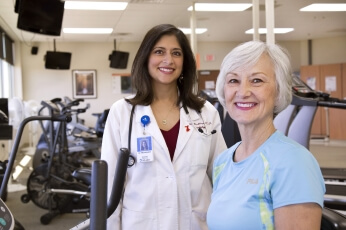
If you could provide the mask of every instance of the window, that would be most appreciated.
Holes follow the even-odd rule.
[[[1,84],[0,91],[0,98],[12,98],[14,89],[13,86],[13,66],[10,64],[2,60],[0,60],[0,80]]]
[[[14,65],[13,56],[13,42],[10,37],[6,34],[2,28],[0,26],[0,98],[12,98],[13,96],[14,89],[13,84],[14,86],[13,79],[13,63]]]

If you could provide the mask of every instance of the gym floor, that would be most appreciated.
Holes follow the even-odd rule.
[[[8,193],[6,203],[12,212],[14,216],[23,226],[27,230],[66,230],[75,226],[87,218],[84,213],[74,214],[63,214],[54,218],[50,224],[46,225],[41,225],[40,220],[41,216],[47,212],[47,210],[41,209],[31,202],[25,204],[21,202],[21,196],[26,193],[26,179],[31,172],[31,168],[25,168],[20,177],[15,181],[10,181],[8,188]],[[346,141],[336,141],[332,140],[326,141],[322,139],[318,141],[314,139],[310,141],[310,150],[316,158],[320,165],[320,167],[327,168],[346,168]],[[16,158],[20,158],[20,153]]]

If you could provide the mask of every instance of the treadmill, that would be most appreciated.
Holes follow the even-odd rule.
[[[293,99],[291,105],[274,119],[274,124],[284,124],[286,121],[286,127],[280,127],[281,130],[289,137],[300,143],[308,149],[309,149],[309,143],[310,139],[311,127],[317,107],[325,107],[342,109],[346,109],[346,100],[330,97],[330,95],[326,93],[313,90],[297,76],[294,76],[292,89],[293,91]],[[346,210],[346,168],[321,168],[322,173],[325,180],[326,187],[325,202],[325,206],[332,209],[342,210]]]

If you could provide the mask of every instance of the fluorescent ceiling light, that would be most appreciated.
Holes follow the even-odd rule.
[[[229,3],[195,3],[195,11],[243,11],[251,7],[253,5],[251,4],[247,4]],[[191,5],[188,9],[188,11],[192,11],[192,7]]]
[[[346,11],[346,4],[342,4],[330,3],[326,4],[328,3],[323,3],[321,4],[312,4],[307,6],[300,9],[300,11]]]
[[[293,28],[274,28],[274,33],[277,34],[282,34],[290,32],[294,30]],[[267,33],[267,29],[265,28],[259,28],[259,34],[265,34]],[[254,29],[250,29],[245,32],[247,34],[252,34],[254,33]]]
[[[86,1],[65,1],[64,9],[85,10],[125,10],[128,4],[127,2],[100,2],[94,1],[96,2]]]
[[[63,28],[63,32],[65,33],[76,34],[110,34],[114,31],[113,30],[112,28]]]
[[[207,30],[207,28],[196,28],[195,30],[196,34],[201,34],[206,32]],[[191,28],[178,28],[185,34],[191,34]]]

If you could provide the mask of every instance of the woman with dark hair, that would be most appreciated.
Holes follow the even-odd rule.
[[[198,97],[195,93],[197,78],[196,62],[188,40],[181,30],[170,24],[163,24],[154,27],[146,34],[135,57],[131,72],[132,82],[136,91],[135,95],[119,100],[112,105],[107,120],[103,138],[101,159],[106,160],[108,164],[108,194],[110,194],[117,160],[120,148],[127,147],[131,148],[131,165],[128,169],[123,197],[116,211],[108,220],[108,229],[138,229],[147,230],[161,229],[170,230],[207,229],[206,214],[209,205],[212,188],[211,178],[213,158],[227,148],[221,132],[220,114],[212,104]],[[144,138],[148,143],[149,151],[141,151],[141,142]],[[129,124],[132,124],[131,143],[128,147],[129,133]]]

